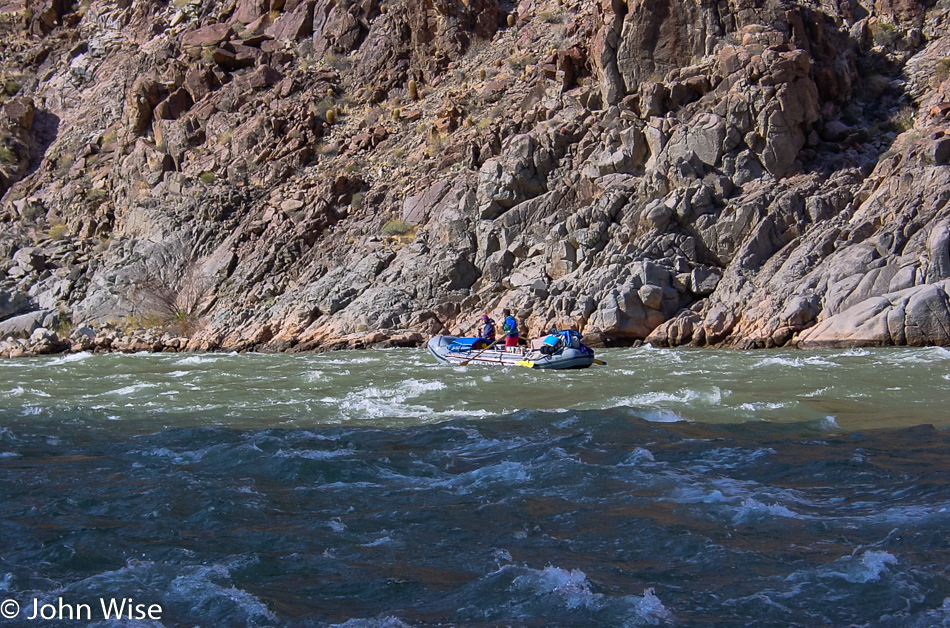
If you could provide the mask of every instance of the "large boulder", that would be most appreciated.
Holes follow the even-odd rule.
[[[29,338],[32,333],[43,326],[45,319],[52,313],[47,310],[40,310],[12,317],[0,323],[0,338],[14,337],[15,338]]]
[[[847,347],[862,346],[926,346],[931,345],[950,346],[950,279],[936,284],[926,284],[866,300],[820,323],[802,334],[797,344],[803,348]]]

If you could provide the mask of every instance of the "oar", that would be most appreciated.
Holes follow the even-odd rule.
[[[601,365],[607,365],[607,363],[605,361],[598,359],[595,358],[593,361],[594,364]]]
[[[460,363],[459,366],[465,366],[473,360],[477,358],[483,353],[494,347],[494,343],[492,343],[487,347],[471,358]]]

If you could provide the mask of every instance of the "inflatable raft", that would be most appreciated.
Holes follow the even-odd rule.
[[[506,351],[502,344],[484,347],[484,342],[476,338],[465,338],[447,335],[434,337],[427,344],[427,350],[441,363],[457,366],[472,364],[509,367],[516,366],[540,369],[573,369],[586,368],[595,363],[605,364],[595,358],[593,350],[581,343],[579,333],[570,330],[555,333],[532,341],[531,349],[519,348],[512,352]]]

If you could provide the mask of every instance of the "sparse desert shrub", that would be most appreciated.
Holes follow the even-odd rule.
[[[101,203],[109,198],[109,194],[104,189],[98,188],[88,188],[84,194],[86,201],[90,203]]]
[[[68,233],[68,227],[64,224],[60,223],[52,226],[49,230],[48,233],[49,238],[53,240],[63,240]]]
[[[513,55],[508,58],[508,64],[513,70],[522,71],[529,65],[536,64],[538,59],[532,55],[528,54],[526,55]]]
[[[894,24],[882,20],[878,20],[869,26],[873,43],[877,46],[888,46],[892,44],[897,37],[897,32]]]
[[[940,84],[950,78],[950,58],[943,58],[938,60],[935,66],[934,73],[934,78],[937,84]]]
[[[413,232],[415,228],[413,225],[405,221],[398,219],[392,219],[383,226],[380,233],[385,236],[402,236]]]
[[[191,335],[197,328],[200,322],[199,307],[204,296],[212,284],[212,278],[203,273],[194,254],[186,244],[181,241],[158,246],[139,258],[129,271],[130,297],[133,307],[133,316],[154,317],[152,327],[167,324],[183,335]]]
[[[200,174],[199,177],[200,182],[207,185],[212,184],[215,180],[215,176],[213,172],[206,171]]]
[[[905,105],[890,117],[890,122],[893,129],[898,132],[902,133],[909,130],[913,127],[916,115],[916,109],[910,105]]]

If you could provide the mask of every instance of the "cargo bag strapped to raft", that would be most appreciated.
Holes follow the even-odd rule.
[[[563,340],[559,334],[552,334],[543,338],[543,339],[538,350],[545,355],[550,355],[556,353],[563,343]]]
[[[457,338],[449,345],[449,351],[459,353],[469,352],[476,348],[477,343],[483,342],[481,338]]]

